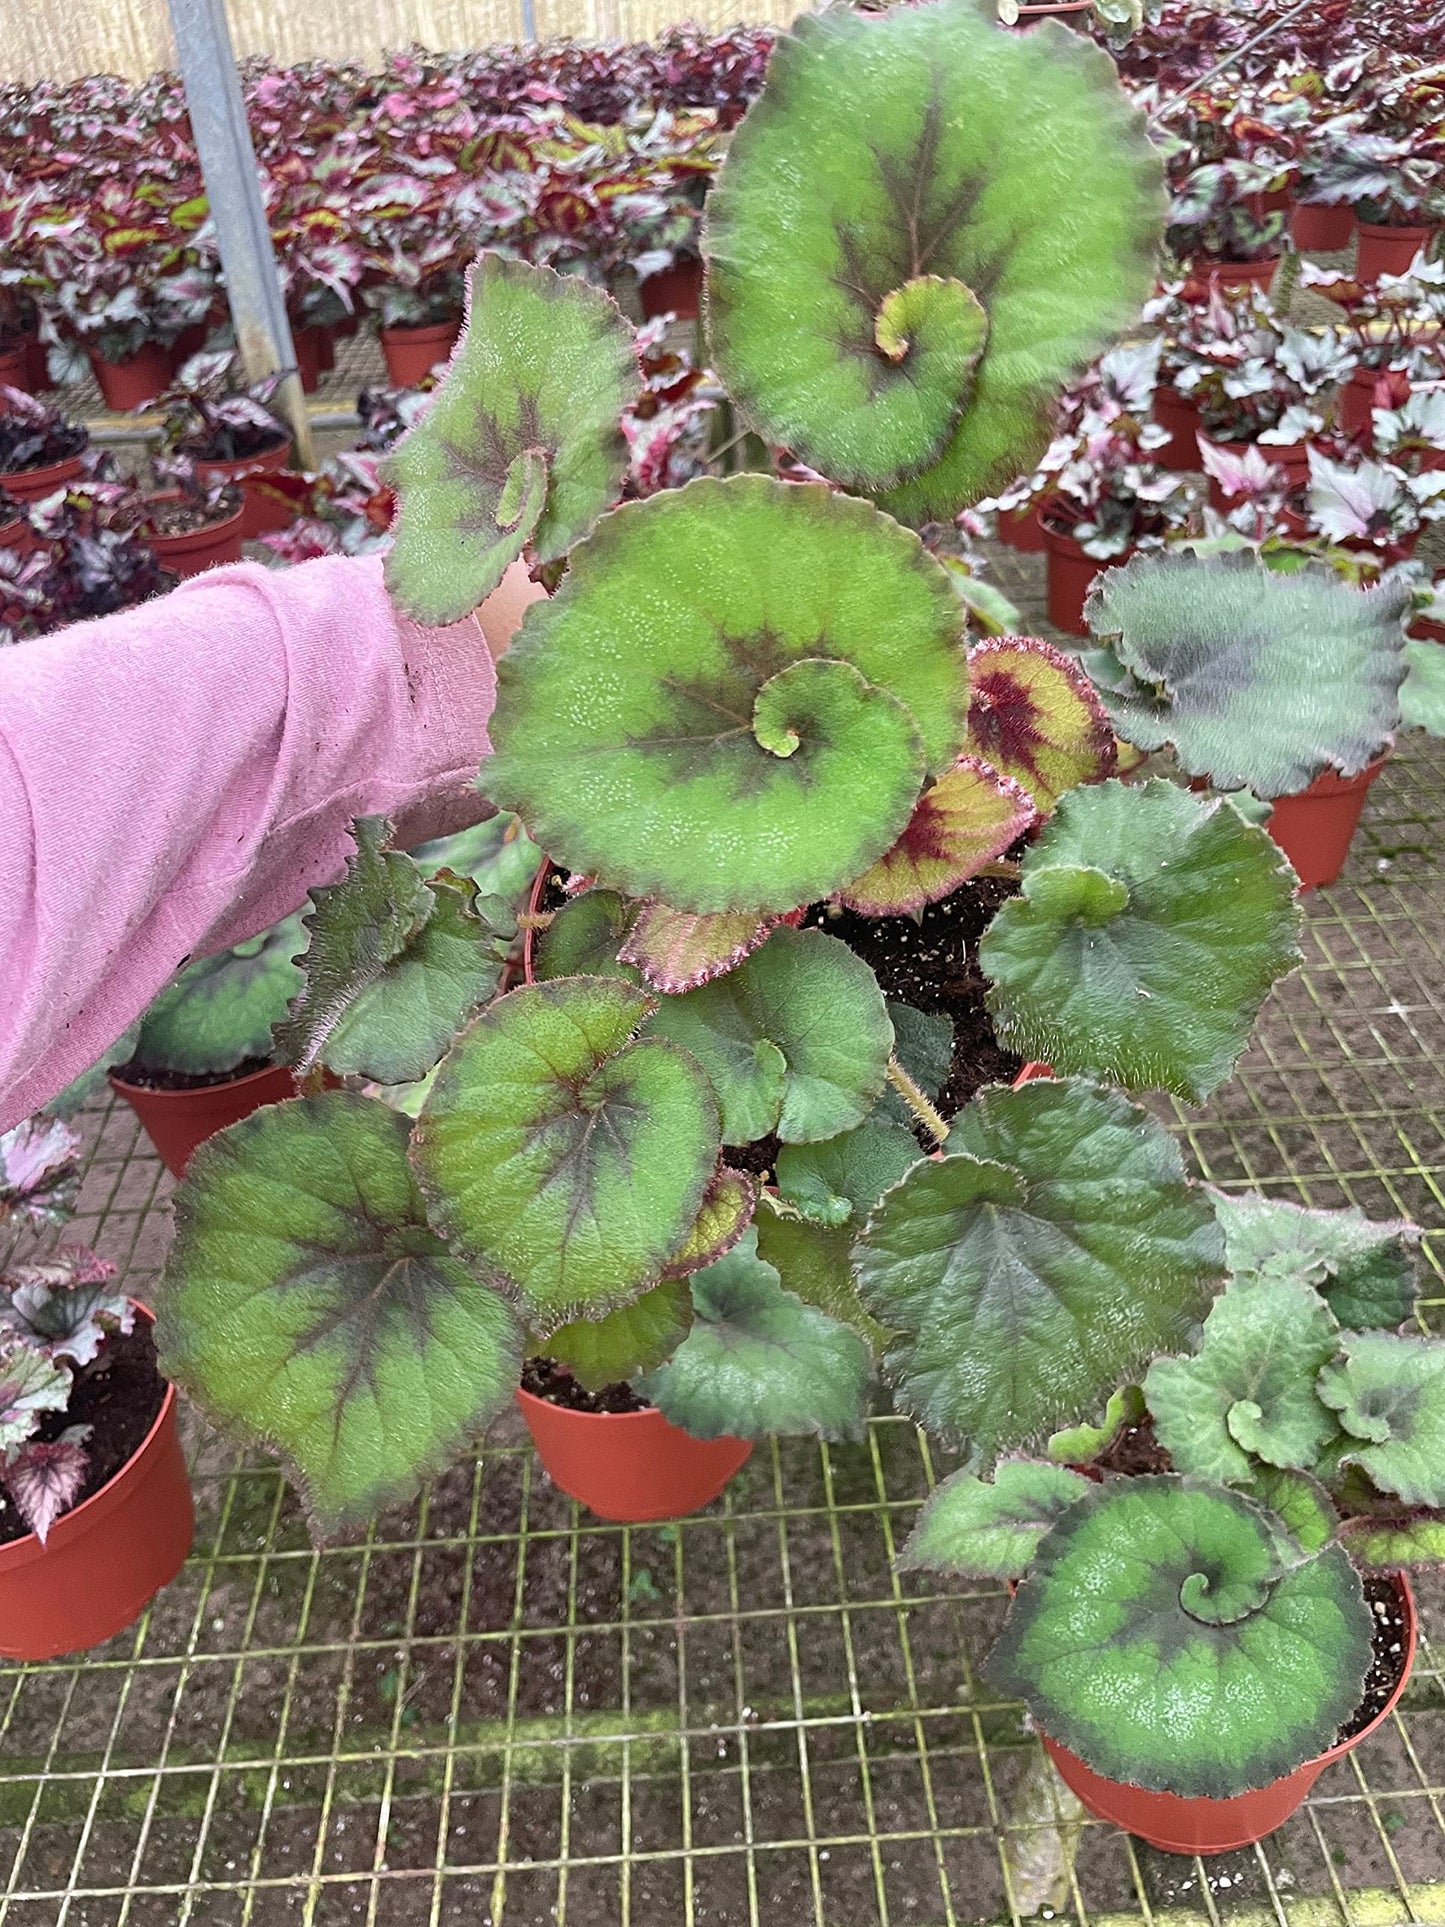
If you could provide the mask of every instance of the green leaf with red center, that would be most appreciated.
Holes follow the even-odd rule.
[[[620,419],[640,388],[632,331],[609,296],[578,278],[488,252],[469,270],[467,330],[425,415],[400,443],[383,471],[399,497],[396,538],[386,560],[386,583],[395,601],[419,622],[442,624],[462,619],[489,594],[529,544],[539,562],[560,558],[619,497],[628,457]]]
[[[843,903],[867,916],[902,915],[948,896],[1006,850],[1037,818],[1032,800],[1022,785],[972,756],[964,756],[923,794],[903,833],[888,852],[862,876],[839,893]]]
[[[1036,638],[1008,636],[983,641],[969,651],[970,677],[969,747],[972,753],[1025,787],[1041,815],[1051,811],[1059,796],[1070,788],[1110,776],[1115,767],[1116,743],[1106,710],[1080,666],[1049,644]]]
[[[723,1256],[738,1242],[752,1221],[761,1188],[755,1175],[721,1164],[710,1181],[695,1223],[667,1263],[664,1278],[683,1278]]]

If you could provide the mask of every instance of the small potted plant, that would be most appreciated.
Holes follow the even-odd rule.
[[[1344,312],[1340,330],[1357,364],[1338,398],[1338,424],[1346,433],[1368,438],[1372,408],[1397,406],[1406,389],[1445,380],[1445,264],[1417,259],[1405,274],[1382,274],[1373,282],[1304,264],[1299,285],[1320,292]]]
[[[181,579],[243,558],[245,503],[241,486],[228,480],[203,481],[192,458],[179,454],[168,459],[160,457],[155,461],[156,480],[162,485],[141,497],[134,523],[166,568]]]
[[[0,387],[0,484],[12,502],[21,504],[44,498],[80,478],[86,471],[86,456],[91,443],[87,429],[19,387]]]
[[[997,1689],[1026,1700],[1059,1773],[1090,1811],[1172,1853],[1215,1853],[1247,1845],[1285,1822],[1324,1770],[1381,1725],[1404,1691],[1415,1649],[1415,1609],[1405,1569],[1437,1562],[1445,1545],[1445,1476],[1427,1440],[1445,1404],[1445,1342],[1397,1333],[1413,1308],[1412,1225],[1369,1223],[1357,1210],[1313,1211],[1264,1196],[1213,1194],[1225,1280],[1183,1355],[1158,1355],[1109,1401],[1102,1420],[1053,1437],[1039,1456],[998,1456],[989,1477],[968,1469],[944,1481],[926,1504],[899,1564],[1010,1583],[1015,1600],[983,1672]],[[920,1167],[886,1198],[860,1239],[865,1300],[885,1319],[906,1296],[909,1281],[894,1242],[910,1188],[938,1187],[938,1168]],[[968,1337],[952,1352],[938,1329],[930,1362],[935,1374],[968,1369]],[[917,1337],[899,1345],[902,1371],[916,1372]],[[937,1424],[947,1424],[947,1398],[932,1398]]]
[[[1331,176],[1336,173],[1337,149],[1347,146],[1359,130],[1358,110],[1344,113],[1335,112],[1316,122],[1301,150],[1291,233],[1299,252],[1341,252],[1349,247],[1355,232],[1354,209],[1348,199],[1323,198],[1316,188],[1324,175],[1324,196],[1332,195]]]
[[[1445,163],[1433,152],[1438,143],[1432,129],[1411,128],[1397,137],[1361,129],[1343,136],[1316,175],[1315,199],[1354,206],[1359,242],[1354,276],[1361,284],[1375,281],[1381,273],[1405,274],[1417,256],[1428,251],[1445,212]]]
[[[362,284],[361,297],[377,318],[389,379],[398,387],[412,387],[449,356],[462,326],[463,271],[472,250],[456,208],[456,182],[421,181],[414,175],[382,172],[365,183],[352,208],[356,234],[370,277]]]
[[[1184,292],[1203,298],[1211,288],[1252,285],[1267,289],[1279,266],[1285,217],[1278,207],[1260,214],[1251,203],[1251,197],[1268,184],[1273,170],[1263,164],[1234,157],[1200,163],[1178,184],[1170,203],[1168,237],[1170,249],[1189,270]]]
[[[143,537],[127,524],[126,505],[135,501],[135,492],[126,485],[86,480],[28,506],[26,539],[21,549],[0,547],[0,635],[12,640],[46,634],[73,622],[136,605],[172,586],[174,581]]]
[[[239,484],[244,498],[243,536],[249,540],[292,520],[293,503],[278,485],[290,451],[290,432],[269,406],[278,384],[274,376],[246,390],[237,389],[235,356],[228,350],[191,356],[158,401],[162,409],[161,446],[166,459],[186,458],[198,483],[207,488],[226,483]]]
[[[1410,472],[1411,453],[1402,445],[1396,445],[1400,461],[1365,459],[1356,448],[1344,448],[1336,460],[1319,447],[1309,450],[1308,520],[1313,528],[1339,546],[1375,556],[1384,564],[1403,561],[1412,555],[1422,530],[1445,517],[1445,476],[1435,467]],[[1393,429],[1405,437],[1410,431],[1392,414]]]

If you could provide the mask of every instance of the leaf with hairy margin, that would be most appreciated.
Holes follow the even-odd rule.
[[[652,901],[641,904],[618,954],[621,961],[637,966],[643,980],[654,989],[671,994],[683,993],[733,969],[764,942],[775,922],[748,912],[704,914],[674,910],[664,904]]]
[[[192,962],[157,995],[143,1016],[134,1055],[148,1068],[198,1076],[228,1072],[249,1059],[271,1057],[273,1027],[285,1021],[288,1002],[303,985],[303,972],[294,959],[305,941],[299,912],[263,933],[221,953]]]
[[[785,1289],[858,1333],[875,1357],[882,1353],[888,1331],[862,1306],[852,1269],[851,1250],[856,1228],[852,1223],[826,1227],[782,1207],[765,1191],[759,1199],[755,1220],[759,1255],[777,1269]]]
[[[764,945],[726,976],[662,1003],[647,1027],[650,1036],[667,1038],[693,1055],[710,1078],[721,1108],[723,1142],[743,1146],[774,1132],[788,1144],[821,1141],[863,1123],[884,1087],[894,1034],[873,971],[840,940],[816,930],[797,930],[785,925],[774,930]]]
[[[837,893],[843,903],[864,915],[876,917],[907,914],[949,895],[1004,852],[1037,818],[1032,801],[1021,785],[973,757],[964,756],[925,790],[900,838],[869,870]]]
[[[1024,1446],[1093,1413],[1152,1356],[1190,1345],[1212,1292],[1223,1280],[1222,1238],[1207,1201],[1186,1180],[1179,1149],[1165,1129],[1122,1096],[1079,1079],[1037,1079],[1017,1089],[988,1088],[959,1112],[941,1160],[922,1160],[882,1199],[854,1248],[855,1270],[865,1308],[896,1333],[883,1360],[901,1408],[930,1430],[969,1443],[975,1463]]]
[[[760,1192],[759,1179],[749,1172],[737,1170],[723,1164],[717,1170],[710,1181],[695,1223],[670,1257],[664,1271],[664,1278],[682,1278],[722,1257],[742,1237],[754,1215]]]
[[[1101,700],[1079,664],[1043,640],[1011,635],[983,641],[969,650],[971,697],[969,720],[969,749],[994,769],[1020,783],[1041,814],[1047,814],[1066,790],[1113,775],[1117,759],[1117,743]]]
[[[907,824],[927,772],[946,769],[961,748],[968,702],[961,613],[943,571],[914,537],[867,505],[822,488],[743,473],[724,481],[704,477],[615,511],[570,558],[568,573],[551,601],[534,602],[498,669],[498,697],[489,728],[494,748],[478,779],[490,799],[517,812],[559,863],[630,895],[701,913],[786,911],[831,893],[880,858]]]
[[[631,1303],[619,1307],[597,1320],[577,1320],[561,1327],[539,1342],[540,1353],[564,1365],[587,1391],[594,1393],[608,1386],[626,1382],[667,1362],[688,1334],[693,1320],[692,1298],[685,1278],[660,1282]]]
[[[629,456],[620,420],[641,389],[633,333],[610,297],[580,278],[487,252],[468,270],[466,329],[436,395],[384,465],[383,476],[398,492],[398,521],[384,569],[392,598],[419,622],[438,625],[461,620],[491,592],[528,544],[540,562],[564,556],[620,494]]]
[[[1339,1528],[1341,1540],[1356,1567],[1377,1572],[1445,1567],[1445,1511],[1420,1511],[1393,1515],[1347,1518]]]
[[[1318,1376],[1319,1395],[1353,1439],[1341,1461],[1358,1465],[1380,1489],[1411,1505],[1445,1507],[1445,1341],[1346,1331],[1338,1342],[1343,1362],[1326,1366]]]
[[[720,1146],[717,1104],[699,1063],[667,1041],[635,1034],[657,1005],[653,997],[615,978],[563,978],[514,990],[473,1021],[450,1048],[416,1125],[412,1154],[436,1224],[458,1251],[520,1304],[529,1326],[543,1336],[580,1316],[601,1316],[657,1283],[672,1254],[691,1232],[711,1182]]]
[[[1289,1532],[1307,1552],[1317,1552],[1337,1536],[1339,1522],[1330,1495],[1318,1479],[1306,1472],[1261,1464],[1254,1465],[1249,1481],[1241,1483],[1246,1495],[1282,1522]]]
[[[751,1228],[731,1252],[690,1279],[695,1316],[691,1331],[669,1363],[638,1379],[638,1388],[672,1422],[698,1438],[807,1435],[833,1440],[862,1438],[872,1358],[858,1334],[782,1289],[777,1269],[757,1256],[757,1235]]]
[[[1040,1542],[1067,1510],[1091,1488],[1089,1479],[1062,1466],[1021,1459],[1001,1460],[990,1483],[967,1472],[954,1473],[929,1496],[895,1564],[898,1570],[928,1569],[966,1577],[1017,1580],[1026,1573]]]
[[[855,1129],[818,1143],[782,1145],[776,1161],[777,1191],[781,1196],[804,1216],[824,1226],[840,1226],[855,1218],[864,1221],[883,1194],[918,1161],[921,1153],[911,1131],[875,1112]]]
[[[1003,904],[980,940],[979,961],[990,982],[987,1004],[1000,1042],[1026,1057],[1137,1089],[1161,1087],[1199,1102],[1231,1074],[1271,985],[1298,963],[1300,922],[1291,872],[1272,839],[1222,803],[1204,803],[1164,779],[1139,785],[1111,781],[1068,792],[1022,861],[1022,894]]]
[[[1418,727],[1437,737],[1445,736],[1445,651],[1436,641],[1416,639],[1405,642],[1406,676],[1399,693],[1401,720],[1405,727]]]
[[[1141,555],[1099,577],[1086,605],[1086,620],[1114,666],[1095,675],[1095,655],[1085,658],[1118,734],[1146,752],[1172,746],[1182,769],[1226,789],[1248,788],[1267,798],[1297,793],[1328,767],[1353,776],[1390,744],[1399,721],[1399,688],[1405,673],[1401,616],[1409,604],[1409,587],[1391,583],[1361,592],[1320,563],[1285,576],[1251,556]]]
[[[510,910],[499,898],[479,899],[475,882],[443,871],[426,881],[411,857],[385,848],[391,825],[381,817],[355,822],[356,848],[342,883],[313,890],[304,923],[310,939],[303,959],[304,983],[275,1034],[279,1048],[303,1072],[320,1062],[339,1075],[354,1074],[391,1085],[420,1079],[434,1067],[458,1026],[498,988],[514,926]]]
[[[158,1292],[156,1332],[161,1368],[225,1431],[279,1451],[319,1531],[358,1524],[451,1464],[512,1401],[521,1364],[521,1329],[506,1302],[453,1256],[430,1227],[407,1158],[407,1120],[386,1106],[342,1091],[263,1108],[198,1149],[176,1198],[176,1236]]]
[[[22,1342],[0,1343],[0,1452],[10,1452],[32,1435],[45,1412],[65,1409],[69,1401],[73,1383],[71,1372]]]
[[[1336,1353],[1340,1332],[1327,1307],[1311,1287],[1296,1279],[1232,1281],[1208,1312],[1197,1356],[1155,1358],[1143,1380],[1156,1436],[1178,1470],[1228,1482],[1248,1481],[1256,1458],[1278,1467],[1311,1470],[1339,1429],[1316,1389],[1317,1373]]]
[[[1147,1475],[1107,1481],[1084,1494],[1043,1540],[983,1671],[998,1691],[1024,1698],[1040,1727],[1106,1777],[1188,1798],[1228,1798],[1267,1785],[1325,1750],[1358,1705],[1371,1657],[1372,1620],[1358,1577],[1338,1544],[1310,1555],[1271,1515],[1234,1490],[1187,1478]]]
[[[1001,34],[974,0],[958,0],[869,16],[841,8],[799,19],[775,44],[763,92],[734,136],[707,209],[708,319],[715,364],[735,402],[764,435],[836,481],[873,493],[903,521],[943,520],[1028,468],[1047,442],[1049,410],[1062,386],[1134,319],[1151,286],[1164,213],[1161,165],[1106,56],[1078,36]],[[1032,132],[1042,123],[1059,137],[1040,143]]]
[[[591,887],[563,903],[553,915],[552,923],[540,933],[536,947],[535,974],[539,981],[586,975],[611,976],[640,985],[642,975],[631,965],[620,961],[619,949],[631,926],[633,910],[616,891]]]
[[[483,821],[456,833],[415,846],[409,852],[424,876],[430,878],[443,869],[473,879],[482,897],[498,896],[515,910],[523,908],[544,857],[513,813],[498,811]]]
[[[1234,1277],[1254,1279],[1297,1278],[1315,1287],[1342,1327],[1353,1330],[1395,1329],[1410,1316],[1417,1292],[1419,1227],[1401,1220],[1371,1221],[1357,1208],[1313,1209],[1253,1193],[1231,1193],[1212,1191],[1216,1213],[1224,1233],[1227,1266]]]

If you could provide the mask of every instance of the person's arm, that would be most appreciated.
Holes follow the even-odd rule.
[[[343,871],[353,817],[385,813],[399,822],[398,842],[417,842],[476,820],[487,812],[473,787],[495,693],[494,664],[538,590],[515,568],[477,620],[430,632],[396,618],[375,560],[325,558],[279,572],[248,564],[204,574],[154,602],[0,652],[0,1131],[56,1095],[122,1033],[187,958],[218,951],[270,926]]]

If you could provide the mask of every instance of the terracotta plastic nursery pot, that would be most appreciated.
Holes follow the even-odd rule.
[[[286,528],[295,517],[291,504],[272,497],[256,486],[257,481],[284,470],[290,449],[289,439],[282,438],[271,448],[246,458],[232,460],[196,461],[196,473],[204,484],[227,481],[240,483],[243,493],[243,539],[254,540],[262,534]]]
[[[1299,793],[1274,799],[1272,813],[1266,827],[1298,873],[1304,890],[1334,884],[1343,868],[1363,807],[1368,789],[1385,765],[1388,753],[1375,759],[1360,773],[1347,779],[1327,770]]]
[[[29,357],[24,342],[0,351],[0,386],[7,386],[29,391]]]
[[[410,387],[418,385],[436,364],[447,360],[460,335],[462,321],[458,320],[428,326],[381,328],[380,339],[390,379],[395,386]]]
[[[1201,424],[1200,411],[1195,403],[1167,384],[1161,384],[1155,391],[1153,410],[1155,422],[1170,432],[1170,441],[1154,453],[1154,460],[1170,472],[1192,472],[1200,469],[1201,461],[1197,439]]]
[[[1276,1830],[1299,1807],[1326,1767],[1353,1751],[1388,1719],[1407,1684],[1416,1649],[1417,1621],[1414,1597],[1405,1575],[1394,1575],[1405,1622],[1406,1660],[1392,1697],[1371,1723],[1354,1736],[1261,1789],[1228,1799],[1190,1798],[1138,1788],[1100,1776],[1068,1749],[1042,1734],[1044,1745],[1063,1780],[1091,1813],[1167,1852],[1213,1854],[1244,1847]]]
[[[244,504],[227,517],[186,532],[167,534],[153,534],[147,537],[148,545],[172,573],[184,578],[199,574],[210,568],[243,560]],[[157,502],[181,500],[180,491],[163,491],[149,498]]]
[[[28,522],[21,516],[15,516],[11,519],[0,520],[0,548],[27,553],[31,544],[31,533]],[[0,510],[0,514],[4,514],[8,511]]]
[[[569,1411],[518,1388],[517,1400],[543,1465],[555,1485],[606,1521],[636,1523],[680,1517],[695,1511],[717,1496],[753,1452],[752,1442],[729,1437],[701,1441],[669,1423],[655,1407],[629,1414],[598,1414]]]
[[[1333,205],[1296,202],[1292,216],[1292,234],[1296,247],[1302,252],[1337,252],[1347,248],[1354,233],[1354,211],[1346,204]]]
[[[1106,568],[1124,564],[1133,550],[1104,562],[1089,555],[1073,536],[1046,523],[1043,527],[1048,556],[1047,587],[1047,610],[1050,621],[1067,634],[1086,636],[1089,632],[1083,613],[1085,601],[1096,577]]]
[[[101,1644],[133,1622],[157,1592],[177,1575],[191,1546],[194,1524],[192,1494],[177,1432],[175,1388],[168,1385],[160,1411],[139,1449],[96,1494],[55,1522],[44,1545],[32,1534],[0,1548],[0,1655],[12,1660],[41,1661]]]
[[[1028,553],[1044,552],[1046,546],[1044,532],[1040,517],[1041,503],[1037,499],[1020,510],[1000,511],[996,518],[996,534],[999,541],[1019,552]]]
[[[317,392],[322,365],[322,330],[314,326],[298,326],[293,328],[292,336],[297,368],[304,393],[311,394]]]
[[[147,342],[133,355],[120,362],[110,362],[94,350],[90,351],[89,358],[106,407],[117,413],[129,412],[155,399],[171,382],[176,367],[172,351],[157,342]]]
[[[638,294],[644,316],[650,320],[670,312],[683,321],[696,319],[700,312],[703,283],[703,267],[701,261],[693,259],[675,263],[669,268],[643,279],[639,286]]]
[[[1358,221],[1357,225],[1358,243],[1355,277],[1360,282],[1373,282],[1382,274],[1402,274],[1408,271],[1416,255],[1428,246],[1435,232],[1431,226],[1388,226]]]
[[[289,1065],[271,1066],[242,1078],[189,1090],[169,1091],[133,1085],[110,1073],[111,1086],[134,1110],[163,1163],[174,1177],[181,1177],[195,1148],[212,1134],[249,1115],[262,1106],[296,1096],[295,1076]]]
[[[80,477],[84,471],[84,458],[78,455],[56,463],[0,474],[0,484],[13,500],[26,503],[43,499]]]
[[[1213,289],[1233,289],[1252,286],[1263,290],[1269,288],[1281,258],[1276,255],[1256,261],[1215,261],[1195,270],[1191,278],[1191,286],[1185,291],[1195,299],[1203,301]]]

